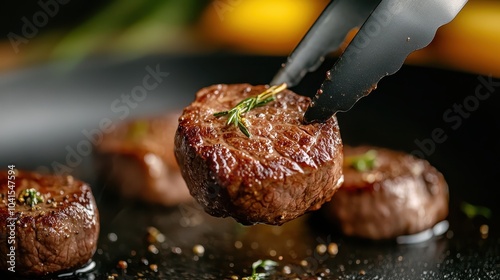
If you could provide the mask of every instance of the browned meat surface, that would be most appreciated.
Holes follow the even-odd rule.
[[[231,109],[242,99],[259,94],[265,90],[265,86],[252,86],[248,84],[235,84],[233,85],[214,85],[200,90],[192,104],[186,107],[180,119],[175,139],[175,154],[183,175],[191,193],[209,214],[222,217],[231,216],[243,224],[265,223],[279,225],[298,217],[309,211],[319,209],[323,203],[330,200],[342,182],[342,143],[336,118],[332,118],[326,122],[306,125],[302,124],[302,117],[309,103],[310,99],[285,90],[278,94],[275,101],[254,109],[244,115],[248,123],[248,129],[252,136],[248,138],[235,126],[226,126],[227,117],[215,117],[214,113]]]
[[[353,147],[344,145],[344,159],[362,154],[373,148],[377,153],[374,168],[367,171],[359,171],[351,166],[344,166],[344,183],[332,200],[323,207],[326,213],[340,228],[345,235],[377,240],[394,238],[398,236],[417,233],[433,226],[447,217],[448,213],[448,187],[443,175],[426,161],[402,152],[376,147],[365,146]]]
[[[182,177],[174,155],[174,137],[178,122],[180,111],[152,117],[138,119],[123,123],[117,126],[112,132],[105,134],[101,143],[95,147],[95,162],[99,178],[112,188],[117,189],[122,196],[147,202],[168,206],[193,200]]]
[[[0,266],[2,270],[8,272],[11,250],[11,246],[15,246],[15,273],[22,275],[30,275],[37,276],[79,268],[90,261],[96,249],[100,227],[98,210],[90,186],[70,176],[43,175],[22,171],[18,171],[12,184],[8,182],[8,171],[3,169],[0,173],[0,194],[2,200],[0,206],[0,235],[3,239],[0,245]],[[18,198],[22,193],[30,189],[37,190],[44,201],[32,206]],[[9,185],[13,185],[15,192],[15,207],[11,209],[14,200],[9,198]],[[8,241],[10,237],[13,241]]]

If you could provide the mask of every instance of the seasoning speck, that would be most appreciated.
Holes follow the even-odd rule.
[[[321,255],[325,254],[327,251],[327,246],[324,244],[320,244],[316,246],[316,252]]]
[[[337,255],[338,253],[338,246],[337,244],[332,242],[332,243],[329,244],[327,250],[330,255]]]
[[[117,265],[118,268],[122,269],[126,269],[128,267],[128,263],[126,261],[122,260],[120,260]]]
[[[486,224],[484,224],[480,226],[479,230],[481,234],[481,236],[484,240],[485,239],[488,237],[489,230],[489,226]]]
[[[147,235],[146,237],[148,242],[151,243],[162,243],[165,241],[165,237],[156,227],[152,227],[152,226],[147,228]]]
[[[364,270],[360,270],[359,273],[359,275],[365,275],[366,273],[366,271]]]
[[[198,244],[193,247],[193,253],[198,256],[203,256],[203,255],[205,252],[205,248],[201,245]]]
[[[157,272],[158,270],[158,266],[155,264],[151,264],[149,267],[152,271]]]
[[[154,254],[158,254],[159,250],[158,249],[155,245],[152,244],[148,246],[148,251]]]
[[[243,247],[243,243],[240,241],[235,241],[234,245],[236,249],[241,249]]]

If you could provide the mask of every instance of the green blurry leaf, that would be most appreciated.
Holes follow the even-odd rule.
[[[197,12],[206,5],[207,0],[153,0],[147,1],[125,0],[111,2],[91,18],[73,30],[55,45],[51,54],[51,58],[66,61],[69,67],[74,66],[90,55],[102,50],[110,51],[121,55],[125,54],[137,57],[159,49],[172,42],[183,32],[185,27]]]
[[[466,202],[462,202],[461,206],[461,210],[465,213],[467,217],[472,219],[473,218],[477,216],[482,216],[488,219],[490,218],[492,214],[490,209],[486,207],[471,204]]]

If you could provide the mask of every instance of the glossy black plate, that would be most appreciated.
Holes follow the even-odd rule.
[[[111,58],[95,58],[71,70],[60,64],[45,65],[0,75],[0,168],[14,163],[18,168],[53,172],[60,168],[68,168],[76,176],[92,184],[101,215],[102,230],[97,253],[90,271],[65,277],[80,279],[158,279],[239,279],[250,274],[252,263],[260,259],[271,259],[279,263],[270,273],[269,279],[500,279],[500,228],[497,173],[500,168],[500,142],[497,137],[500,127],[500,80],[486,76],[427,68],[407,66],[394,75],[383,79],[376,90],[361,100],[350,112],[338,114],[343,140],[349,144],[371,144],[409,152],[425,158],[445,175],[450,188],[450,230],[441,236],[420,244],[400,245],[390,242],[379,243],[345,238],[325,223],[319,213],[311,213],[279,227],[261,225],[244,227],[229,219],[214,218],[207,215],[195,204],[185,204],[170,208],[157,207],[138,202],[126,201],[105,191],[105,183],[97,181],[86,142],[90,142],[92,133],[105,117],[114,123],[133,118],[181,108],[189,104],[198,89],[216,83],[268,83],[285,58],[226,55],[173,57],[154,56],[128,61],[115,61]],[[317,72],[310,74],[294,91],[306,95],[313,95],[334,59],[329,59]],[[132,92],[151,71],[161,72],[156,78],[157,86],[131,100]],[[486,207],[492,212],[490,217],[467,217],[461,208],[464,202]],[[151,247],[146,238],[149,226],[155,227],[165,236],[164,240]],[[332,243],[338,246],[338,254],[320,254],[315,250],[318,245]],[[192,251],[195,245],[202,245],[205,253],[199,256]],[[116,267],[121,259],[129,266],[125,269]],[[13,276],[5,273],[1,279]]]

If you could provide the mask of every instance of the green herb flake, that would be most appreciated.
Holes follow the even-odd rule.
[[[35,189],[32,188],[28,189],[22,190],[18,197],[18,201],[21,203],[24,203],[28,205],[33,208],[36,204],[44,202],[44,200],[40,193]]]
[[[491,217],[492,213],[490,209],[486,207],[482,206],[474,205],[466,202],[462,202],[461,206],[461,210],[465,213],[467,217],[471,219],[477,216],[482,216],[488,219]]]
[[[277,86],[273,86],[261,93],[255,96],[247,98],[241,101],[233,108],[227,111],[218,112],[214,114],[215,117],[228,116],[228,121],[227,119],[226,125],[230,125],[232,124],[239,128],[242,133],[247,137],[251,137],[250,133],[247,126],[248,125],[247,121],[243,118],[242,114],[248,112],[254,108],[263,106],[272,101],[273,101],[276,94],[286,89],[287,85],[284,83]]]
[[[260,280],[269,275],[269,270],[270,270],[274,267],[278,266],[278,263],[272,260],[259,260],[253,263],[252,266],[252,275],[247,277],[243,277],[242,280]],[[264,270],[264,272],[258,272],[259,268]]]
[[[128,139],[135,140],[139,139],[147,135],[149,129],[149,125],[147,121],[137,120],[132,123],[130,129],[128,130],[127,137]]]
[[[356,169],[357,170],[362,172],[372,170],[375,166],[377,151],[375,150],[369,150],[363,154],[350,156],[344,158],[344,166],[348,166]]]

